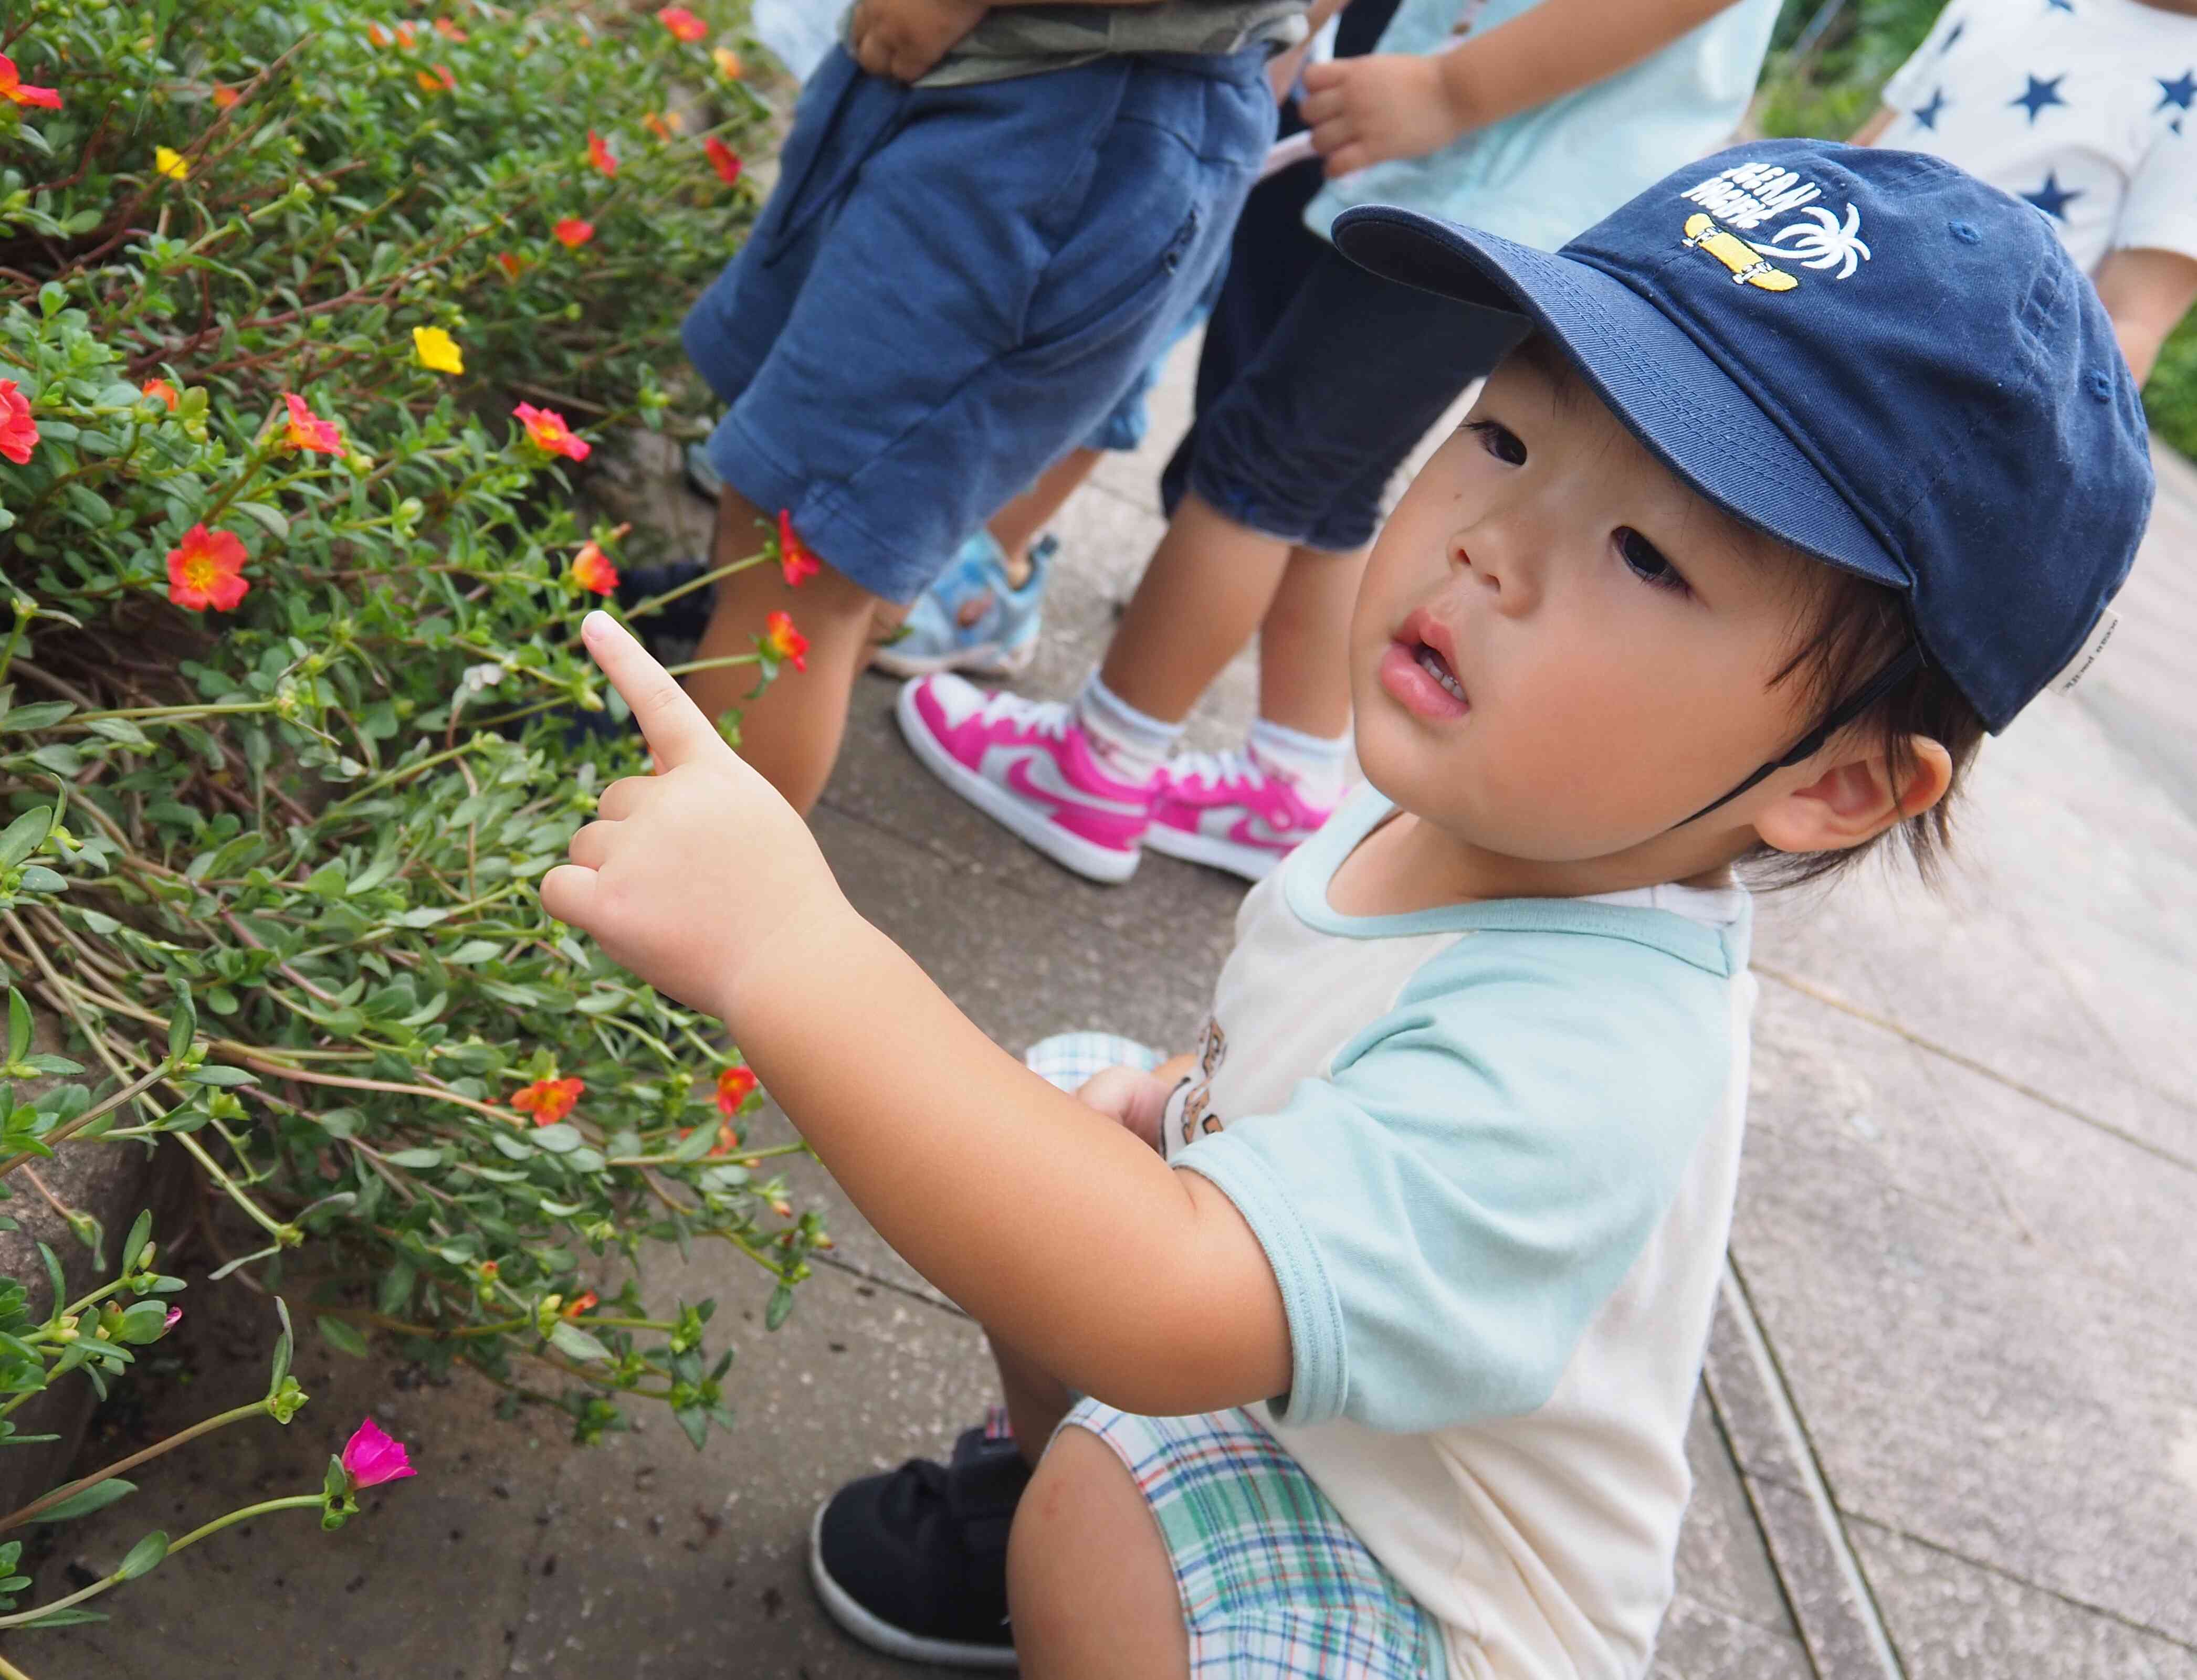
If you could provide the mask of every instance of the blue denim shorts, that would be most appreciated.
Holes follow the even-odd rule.
[[[884,599],[907,602],[922,591],[982,523],[1098,426],[1208,287],[1275,125],[1261,49],[1233,55],[1127,57],[970,87],[913,88],[867,74],[837,48],[804,87],[781,160],[781,178],[747,243],[689,312],[681,334],[688,356],[728,408],[707,446],[724,481],[767,513],[786,508],[806,541],[838,571]]]
[[[1486,374],[1525,333],[1523,317],[1457,302],[1371,275],[1299,227],[1284,230],[1284,245],[1261,235],[1257,205],[1236,235],[1235,260],[1207,332],[1194,426],[1166,472],[1162,496],[1170,514],[1184,485],[1237,524],[1299,546],[1340,553],[1365,547],[1378,527],[1386,487],[1415,444],[1470,381]],[[1277,269],[1301,265],[1295,287],[1277,287]],[[1262,194],[1286,187],[1279,179],[1262,184]]]

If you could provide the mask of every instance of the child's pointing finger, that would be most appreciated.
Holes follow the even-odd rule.
[[[715,728],[675,681],[629,633],[606,612],[591,611],[583,623],[583,637],[589,653],[629,706],[662,770],[670,770],[712,751],[728,751]]]

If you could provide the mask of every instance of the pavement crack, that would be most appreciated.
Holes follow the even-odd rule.
[[[879,1289],[887,1289],[935,1310],[966,1319],[970,1316],[956,1305],[909,1284],[854,1262],[832,1254],[818,1252],[809,1256],[814,1263],[827,1266]]]

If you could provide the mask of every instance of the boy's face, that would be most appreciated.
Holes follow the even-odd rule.
[[[1416,478],[1379,538],[1358,598],[1351,635],[1357,750],[1369,779],[1400,806],[1477,849],[1556,864],[1609,858],[1652,842],[1788,746],[1812,725],[1803,681],[1771,686],[1796,645],[1814,565],[1705,502],[1659,464],[1579,379],[1528,350],[1495,371],[1468,420]],[[1706,820],[1687,841],[1730,843],[1756,801],[1743,798]]]

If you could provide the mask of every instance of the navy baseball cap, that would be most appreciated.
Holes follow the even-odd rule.
[[[2101,300],[2038,211],[1928,155],[1812,141],[1765,141],[1730,148],[1670,175],[1552,254],[1404,209],[1370,205],[1343,212],[1332,229],[1337,248],[1371,271],[1439,294],[1528,316],[1652,454],[1698,493],[1744,522],[1812,557],[1903,592],[1921,649],[1997,733],[2040,691],[2085,669],[2113,623],[2107,605],[2126,576],[2148,520],[2154,484],[2142,408]]]

